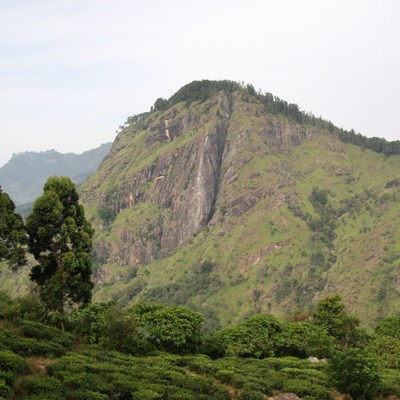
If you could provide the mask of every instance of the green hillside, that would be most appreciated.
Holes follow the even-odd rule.
[[[33,202],[42,192],[43,186],[48,177],[53,175],[68,176],[77,184],[81,183],[96,170],[103,159],[108,153],[111,147],[111,143],[105,143],[97,148],[87,151],[81,154],[67,153],[65,154],[52,150],[41,152],[27,152],[16,154],[4,165],[0,169],[0,184],[3,190],[9,194],[13,200],[15,204],[20,205]]]
[[[365,325],[371,325],[382,318],[395,313],[400,304],[399,227],[399,185],[400,157],[396,154],[396,146],[381,139],[370,141],[354,133],[341,130],[330,123],[301,112],[297,107],[270,96],[257,94],[252,87],[231,83],[203,81],[187,85],[168,100],[158,98],[151,112],[128,118],[126,126],[117,136],[109,155],[96,172],[81,188],[81,199],[95,228],[96,300],[113,299],[124,305],[140,300],[186,305],[207,315],[216,326],[235,323],[255,313],[268,312],[281,316],[311,308],[321,296],[336,291],[341,293],[349,310],[359,315]]]

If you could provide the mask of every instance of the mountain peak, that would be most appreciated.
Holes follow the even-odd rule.
[[[399,305],[392,295],[398,291],[394,278],[398,272],[395,264],[386,264],[392,278],[382,274],[380,264],[392,259],[389,254],[396,253],[394,237],[400,237],[400,229],[392,221],[399,187],[386,184],[396,178],[400,167],[400,157],[388,157],[345,142],[347,132],[324,120],[302,112],[298,107],[268,94],[260,94],[249,86],[228,82],[220,85],[206,81],[197,81],[183,87],[169,99],[161,101],[149,112],[132,117],[117,136],[109,155],[96,172],[81,188],[81,199],[88,207],[90,218],[97,232],[94,242],[94,256],[99,269],[96,299],[107,300],[111,293],[122,305],[138,299],[186,305],[215,316],[217,323],[228,324],[256,312],[290,313],[298,308],[307,309],[324,294],[334,290],[340,291],[348,304],[366,323]],[[386,294],[383,302],[369,296],[375,290]],[[372,223],[369,216],[378,207],[379,211]],[[117,279],[120,283],[112,288],[108,283]],[[361,273],[363,277],[363,286],[358,280]],[[224,90],[225,84],[233,90]]]

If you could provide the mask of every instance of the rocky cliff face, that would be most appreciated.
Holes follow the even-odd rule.
[[[333,291],[341,292],[349,307],[367,323],[389,314],[400,305],[398,292],[400,225],[395,223],[400,211],[400,187],[389,184],[397,179],[400,168],[400,156],[389,157],[343,143],[326,129],[297,122],[292,118],[268,111],[268,106],[247,92],[239,91],[218,91],[200,101],[178,102],[167,108],[136,117],[118,135],[109,154],[97,171],[81,188],[81,198],[96,230],[94,254],[97,266],[97,299],[108,300],[112,297],[123,304],[140,299],[187,305],[205,313],[223,324],[228,324],[256,312],[288,313],[309,308],[322,296]]]
[[[313,136],[310,131],[272,116],[255,116],[262,112],[261,107],[243,103],[240,93],[228,98],[227,94],[221,93],[210,101],[187,109],[182,105],[150,119],[144,134],[142,151],[148,156],[140,167],[128,172],[135,160],[120,162],[120,152],[113,152],[99,170],[118,168],[123,179],[104,190],[97,192],[101,201],[100,208],[105,208],[118,215],[124,210],[151,204],[157,208],[157,218],[153,214],[144,226],[136,227],[128,226],[111,228],[117,236],[117,241],[99,240],[95,243],[97,256],[102,262],[128,265],[147,264],[170,253],[191,239],[207,225],[217,223],[219,217],[214,214],[218,205],[229,209],[231,214],[239,216],[254,206],[258,200],[276,193],[270,186],[245,187],[245,191],[232,198],[229,188],[235,182],[241,169],[255,157],[266,157],[271,151],[280,153],[287,152]],[[241,125],[234,120],[247,111],[259,125],[255,132],[247,120]],[[90,180],[82,191],[82,200],[87,202],[93,190]],[[135,145],[135,131],[127,128],[120,136],[130,136]],[[96,228],[107,231],[106,225],[100,220]],[[156,157],[152,156],[153,151],[160,154]],[[260,174],[254,177],[261,178]]]

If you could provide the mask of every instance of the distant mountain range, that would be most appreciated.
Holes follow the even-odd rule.
[[[53,175],[68,176],[77,184],[79,184],[86,180],[94,172],[111,149],[111,143],[105,143],[99,147],[85,152],[81,154],[68,153],[64,154],[55,150],[51,150],[40,152],[27,152],[14,154],[9,162],[0,168],[0,184],[3,190],[10,195],[16,205],[20,205],[33,202],[42,193],[43,185],[49,176]]]

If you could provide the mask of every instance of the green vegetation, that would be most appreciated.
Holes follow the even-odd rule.
[[[261,314],[247,319],[240,325],[224,329],[215,333],[212,337],[210,345],[212,350],[212,355],[245,357],[262,358],[275,356],[279,351],[279,341],[281,338],[283,328],[280,322],[274,316]]]
[[[334,338],[339,349],[345,349],[349,347],[356,347],[360,346],[365,338],[365,333],[358,328],[359,321],[356,317],[349,315],[346,311],[343,303],[339,294],[335,294],[322,300],[318,303],[317,308],[313,315],[314,323],[326,329],[327,333]]]
[[[351,395],[355,399],[373,399],[378,392],[381,386],[381,381],[376,364],[375,360],[370,356],[359,349],[347,349],[342,352],[337,353],[330,362],[328,373],[331,384],[341,392]]]
[[[138,304],[132,307],[132,312],[138,316],[139,323],[147,333],[149,342],[159,346],[162,350],[179,353],[194,352],[199,349],[202,337],[202,326],[204,323],[204,317],[200,314],[192,311],[184,307],[176,306],[159,306],[155,305],[151,306],[144,304]]]
[[[389,336],[398,339],[400,339],[400,316],[396,316],[398,317],[393,317],[387,318],[383,320],[378,323],[375,329],[375,331],[378,335],[385,336]]]
[[[6,192],[5,194],[0,187],[0,261],[7,260],[10,266],[20,266],[26,262],[24,245],[26,244],[26,232],[22,218],[19,214],[15,212],[15,206],[13,202]]]
[[[152,112],[131,117],[117,137],[112,151],[95,175],[82,186],[81,198],[96,232],[93,248],[96,282],[93,294],[96,301],[114,300],[121,305],[130,305],[138,301],[186,306],[205,315],[207,328],[227,327],[260,312],[280,317],[302,310],[310,311],[320,297],[339,290],[347,302],[349,309],[359,317],[361,326],[373,327],[380,318],[394,314],[400,305],[398,290],[400,227],[395,223],[399,214],[400,186],[397,185],[400,157],[391,157],[340,141],[335,130],[322,121],[302,119],[295,107],[279,103],[273,96],[261,95],[249,85],[223,81],[218,82],[192,82],[178,92],[174,101],[159,99]],[[201,272],[198,267],[207,259],[213,266],[210,272]],[[197,210],[209,210],[208,214],[197,218]],[[202,194],[208,194],[195,201],[193,196]],[[211,198],[209,209],[204,205]]]
[[[29,249],[38,263],[31,270],[31,279],[39,285],[40,297],[49,310],[59,314],[63,325],[64,316],[66,307],[70,307],[74,304],[84,305],[90,302],[93,284],[91,280],[91,265],[90,252],[92,244],[93,229],[85,217],[83,206],[78,203],[79,197],[74,184],[67,177],[51,177],[44,186],[44,194],[35,201],[32,212],[27,219],[27,228]]]
[[[63,176],[70,176],[72,181],[78,185],[85,181],[88,177],[94,173],[104,158],[109,153],[112,143],[105,143],[95,149],[89,150],[81,154],[68,153],[64,154],[54,150],[50,150],[42,152],[27,152],[15,154],[12,157],[6,164],[0,167],[0,181],[4,191],[8,193],[18,208],[20,213],[25,215],[31,211],[31,204],[41,193],[44,184],[49,177],[54,175]]]
[[[400,230],[398,226],[400,189],[397,179],[400,157],[385,157],[374,143],[375,153],[339,142],[336,128],[268,94],[260,94],[251,86],[225,81],[192,83],[168,100],[158,98],[151,112],[130,117],[115,141],[112,152],[97,173],[81,189],[81,198],[87,206],[87,220],[75,187],[68,178],[50,178],[27,220],[27,231],[21,230],[37,263],[31,270],[34,290],[28,297],[15,299],[0,294],[0,398],[11,399],[263,399],[282,392],[292,391],[304,399],[332,399],[335,389],[356,398],[399,399],[399,349],[398,284],[400,251]],[[95,245],[93,256],[97,280],[96,303],[90,304],[92,292],[90,251],[93,237]],[[10,202],[4,197],[7,213],[22,223]],[[8,228],[3,231],[4,244],[14,234]],[[7,244],[1,258],[9,259],[9,248]],[[94,238],[91,223],[98,229]]]
[[[270,93],[265,93],[257,92],[253,85],[235,82],[236,81],[223,80],[217,81],[203,80],[201,81],[194,81],[184,86],[167,100],[162,98],[157,99],[152,110],[157,111],[163,110],[176,104],[181,102],[185,102],[187,106],[196,101],[204,102],[219,92],[224,90],[227,94],[239,91],[254,98],[264,105],[265,111],[274,114],[281,114],[300,124],[304,124],[325,129],[336,136],[345,143],[350,143],[360,147],[389,155],[400,155],[400,140],[389,142],[382,138],[375,137],[369,138],[352,130],[348,131],[337,127],[330,121],[325,120],[320,117],[316,117],[311,113],[300,110],[297,104],[289,103]]]
[[[70,315],[66,323],[67,333],[39,321],[25,319],[27,312],[24,300],[11,300],[1,293],[0,303],[0,397],[6,399],[94,399],[204,399],[264,399],[282,392],[293,392],[303,399],[313,400],[334,399],[333,389],[358,399],[400,398],[398,383],[400,375],[399,367],[381,366],[367,345],[364,349],[350,347],[341,351],[333,351],[339,341],[328,333],[315,318],[307,322],[285,322],[264,314],[249,318],[239,325],[205,334],[203,330],[204,317],[185,308],[142,303],[127,309],[121,309],[112,303],[90,305]],[[324,315],[334,318],[339,308],[344,315],[339,298],[335,295],[330,299],[322,300],[318,310],[325,309]],[[318,355],[328,357],[328,361],[311,362],[305,357]],[[336,306],[328,309],[325,304],[334,302]]]

